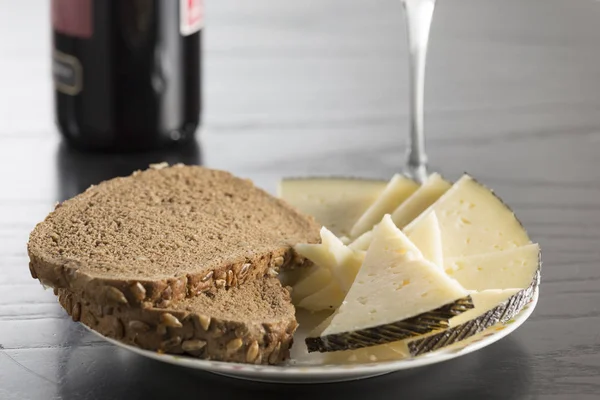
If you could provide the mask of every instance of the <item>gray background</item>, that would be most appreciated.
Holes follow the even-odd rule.
[[[25,247],[29,231],[51,208],[55,201],[73,195],[93,182],[163,159],[199,162],[247,176],[272,191],[279,176],[337,174],[388,178],[403,167],[407,121],[407,54],[400,2],[392,0],[252,0],[207,0],[204,89],[206,107],[200,145],[184,154],[155,154],[133,158],[80,157],[62,146],[52,123],[48,2],[0,0],[0,343],[0,399],[82,398],[86,399],[223,396],[229,398],[256,393],[268,398],[367,398],[595,399],[600,396],[600,245],[600,2],[589,0],[440,0],[434,20],[428,70],[426,130],[432,168],[453,179],[466,170],[493,188],[515,209],[534,239],[542,244],[544,265],[540,304],[529,321],[513,335],[482,351],[440,365],[348,384],[303,387],[251,384],[168,366],[113,348],[70,321],[51,295],[29,277]]]

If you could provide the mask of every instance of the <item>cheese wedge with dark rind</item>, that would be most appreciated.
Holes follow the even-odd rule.
[[[381,345],[367,347],[358,349],[339,351],[327,353],[327,362],[346,363],[365,363],[398,360],[413,356],[417,356],[432,351],[452,346],[474,338],[479,334],[499,323],[499,318],[504,322],[516,316],[522,309],[519,303],[515,302],[512,308],[507,307],[508,303],[518,298],[522,293],[523,289],[492,289],[472,293],[472,298],[475,308],[469,310],[450,320],[450,328],[446,330],[447,336],[434,333],[418,339],[413,338]],[[416,348],[415,343],[420,342],[426,343],[426,338],[431,337],[435,339],[442,336],[447,340],[435,341],[438,346]],[[410,353],[409,346],[414,350],[413,354]],[[524,297],[527,305],[527,297]],[[455,329],[461,326],[465,328]]]
[[[477,317],[457,326],[445,330],[441,332],[408,342],[408,348],[411,355],[415,356],[438,350],[473,336],[498,323],[505,323],[513,318],[522,311],[525,305],[531,302],[538,288],[540,279],[540,270],[538,270],[529,287],[525,288],[490,310]]]
[[[444,258],[463,257],[511,249],[526,245],[531,243],[527,233],[512,211],[494,192],[478,182],[470,176],[465,174],[431,206],[404,228],[404,232],[409,236],[411,231],[424,221],[430,212],[435,212],[438,219],[442,236]]]
[[[423,258],[422,254],[416,247],[393,223],[388,214],[375,229],[373,241],[366,254],[364,263],[344,301],[320,336],[306,339],[309,351],[332,351],[364,347],[392,342],[437,330],[447,328],[449,319],[473,307],[472,301],[467,292],[455,281],[447,277],[441,269]]]
[[[438,350],[456,344],[472,337],[499,323],[503,323],[513,318],[521,312],[524,306],[531,301],[540,282],[541,270],[541,254],[537,243],[512,250],[484,255],[494,263],[501,263],[501,261],[510,266],[510,260],[514,258],[519,261],[519,266],[512,265],[511,268],[527,267],[530,272],[522,271],[519,278],[512,278],[511,283],[527,285],[526,289],[507,289],[508,280],[501,278],[493,279],[485,278],[491,281],[480,290],[471,294],[475,307],[449,320],[449,328],[441,332],[431,333],[420,338],[414,338],[389,344],[397,354],[390,354],[389,358],[396,359],[405,358],[404,354],[415,356]],[[357,361],[365,361],[369,349],[360,349],[367,351],[356,356]],[[535,261],[536,268],[532,270],[526,265]],[[523,265],[521,258],[530,258],[534,258]],[[346,351],[344,357],[348,358],[352,355],[352,351]],[[502,275],[502,271],[498,269],[495,274]],[[478,264],[474,264],[471,269],[476,269]],[[384,352],[383,348],[379,353]]]
[[[448,328],[450,319],[474,307],[471,297],[468,296],[454,301],[435,310],[423,313],[415,317],[375,327],[306,339],[306,344],[309,352],[317,351],[322,352],[355,349],[398,341],[428,333],[435,330]]]

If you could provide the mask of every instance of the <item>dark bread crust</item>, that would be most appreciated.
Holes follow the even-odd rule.
[[[203,314],[201,310],[169,309],[147,308],[135,308],[119,305],[113,306],[94,303],[80,294],[75,294],[65,289],[56,290],[61,305],[74,320],[81,322],[103,335],[143,349],[173,354],[182,354],[201,359],[254,364],[279,364],[289,358],[289,350],[293,342],[293,334],[297,328],[297,324],[288,291],[277,284],[282,297],[289,305],[276,320],[264,321],[239,321],[213,317]]]
[[[113,179],[92,188],[59,206],[32,232],[28,245],[29,265],[32,276],[47,285],[77,293],[85,292],[90,301],[102,304],[167,307],[171,304],[204,292],[230,287],[274,273],[283,267],[301,265],[305,261],[294,252],[293,245],[298,242],[314,243],[319,241],[319,225],[311,218],[301,214],[284,202],[274,198],[245,180],[237,178],[226,172],[191,166],[178,165],[169,168],[155,169],[134,173],[131,177]],[[100,234],[117,232],[123,238],[120,228],[144,223],[154,210],[163,211],[175,228],[164,227],[176,240],[160,237],[161,224],[153,222],[160,234],[149,234],[151,243],[166,247],[159,262],[138,262],[134,256],[145,256],[143,239],[139,239],[131,249],[117,240],[103,244],[101,239],[99,249],[120,251],[119,257],[93,256],[97,248],[82,240],[82,246],[73,246],[83,226],[77,219],[88,218]],[[210,212],[198,211],[187,213],[181,204],[173,205],[163,199],[171,195],[170,185],[181,193],[175,201],[181,200],[194,206],[201,201]],[[248,242],[234,246],[238,221],[242,222],[239,230]],[[182,243],[177,226],[180,222],[187,237],[191,233],[194,241]],[[118,228],[113,227],[107,219],[122,211],[124,222],[117,221]],[[88,215],[103,207],[113,207],[110,212],[100,211],[96,219]],[[124,206],[114,205],[121,194],[129,197]],[[194,246],[204,246],[215,253],[205,256],[206,252],[196,251]],[[141,217],[135,213],[142,207],[152,210]],[[209,236],[194,236],[196,226]],[[224,231],[225,241],[221,242],[211,235],[219,235]],[[196,194],[194,185],[200,186],[198,198],[187,198]],[[179,251],[173,263],[164,260]],[[165,273],[155,270],[158,263],[165,269]],[[142,192],[139,208],[136,202],[138,192]],[[182,182],[191,182],[192,191]],[[237,202],[231,200],[237,196],[242,199]],[[190,261],[198,264],[189,266]]]

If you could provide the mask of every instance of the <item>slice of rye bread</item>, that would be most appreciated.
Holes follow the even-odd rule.
[[[166,307],[171,303],[211,290],[233,286],[276,272],[280,267],[299,264],[305,261],[292,250],[295,243],[315,243],[319,241],[319,225],[310,217],[302,215],[290,206],[253,185],[251,181],[238,178],[226,172],[194,166],[177,165],[170,167],[158,165],[143,172],[139,171],[130,176],[106,181],[59,205],[31,233],[28,245],[31,275],[45,284],[57,288],[65,288],[75,293],[82,293],[99,304],[123,304]]]
[[[288,358],[293,334],[297,326],[288,290],[282,287],[277,278],[268,277],[249,282],[239,287],[223,289],[184,300],[166,309],[158,308],[135,308],[124,306],[101,306],[65,289],[58,289],[60,304],[73,318],[104,335],[144,349],[175,354],[183,354],[204,359],[255,364],[278,364]]]

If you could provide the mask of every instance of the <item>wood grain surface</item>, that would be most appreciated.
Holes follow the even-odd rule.
[[[204,61],[205,122],[197,146],[181,153],[157,153],[139,156],[81,156],[62,145],[54,127],[49,62],[49,6],[46,0],[19,1],[0,0],[0,399],[81,399],[238,397],[335,399],[472,399],[600,399],[600,46],[600,3],[592,0],[440,0],[434,19],[426,95],[426,126],[431,167],[453,180],[466,170],[493,188],[513,207],[535,240],[542,244],[544,262],[540,303],[530,320],[511,336],[479,352],[439,365],[352,383],[296,387],[248,383],[163,365],[112,347],[69,320],[50,291],[46,291],[29,276],[25,246],[30,230],[51,208],[54,202],[74,195],[102,179],[125,174],[156,160],[182,161],[231,170],[273,191],[278,178],[293,175],[352,175],[387,178],[403,167],[407,125],[407,53],[401,7],[399,0],[315,0],[293,1],[261,0],[208,0]]]

